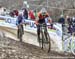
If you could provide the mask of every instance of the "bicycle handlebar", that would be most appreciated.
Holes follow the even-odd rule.
[[[37,25],[43,27],[51,26],[52,25],[48,25],[44,23],[40,24]]]

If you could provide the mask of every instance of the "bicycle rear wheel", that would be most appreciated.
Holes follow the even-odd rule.
[[[22,26],[20,26],[19,31],[19,37],[21,43],[22,41],[23,31]]]

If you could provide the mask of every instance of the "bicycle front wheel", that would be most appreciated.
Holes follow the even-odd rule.
[[[74,56],[75,54],[75,40],[73,41],[71,41],[71,51]]]
[[[43,33],[44,38],[43,41],[43,48],[46,52],[50,52],[51,48],[50,36],[49,35],[46,31],[45,33]]]

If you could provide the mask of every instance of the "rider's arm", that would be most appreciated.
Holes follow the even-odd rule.
[[[48,19],[48,23],[52,23],[52,21],[51,17],[47,17]]]
[[[18,18],[16,21],[16,26],[19,27]]]
[[[18,18],[16,21],[16,25],[18,25]]]

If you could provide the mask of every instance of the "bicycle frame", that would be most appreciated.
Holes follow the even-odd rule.
[[[71,51],[75,56],[75,51],[74,53],[75,49],[75,42],[74,37],[75,31],[72,36],[71,45]]]
[[[46,34],[47,30],[47,28],[46,24],[41,24],[40,27],[40,32],[43,32],[41,33]],[[44,38],[44,37],[43,36],[43,38]]]
[[[23,30],[22,26],[24,25],[19,25],[18,28],[18,34],[17,32],[18,36],[18,37],[22,43],[22,40]]]
[[[46,32],[46,27],[42,26],[41,28],[40,26],[40,30],[44,32],[45,30]]]
[[[45,24],[42,24],[40,25],[40,34],[42,35],[42,41],[41,44],[42,44],[42,49],[44,48],[45,49],[47,50],[48,53],[50,51],[50,48],[51,48],[50,38],[47,31],[47,26]],[[47,49],[46,48],[47,48]]]
[[[69,43],[66,44],[68,45],[63,48],[66,48],[65,52],[68,52],[73,54],[74,55],[75,55],[75,51],[74,53],[75,48],[75,44],[74,35],[72,35],[72,36],[69,40],[65,41]]]

